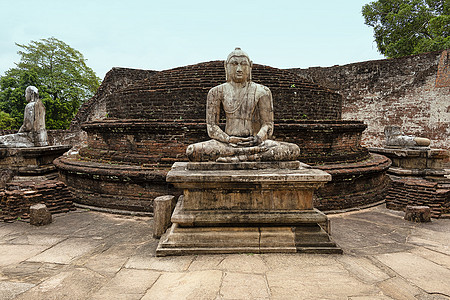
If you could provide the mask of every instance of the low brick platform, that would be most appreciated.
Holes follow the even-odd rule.
[[[35,204],[42,203],[46,205],[52,214],[67,212],[71,210],[75,210],[73,203],[73,196],[65,184],[62,182],[54,180],[47,180],[49,181],[37,182],[16,182],[8,183],[5,190],[0,191],[0,221],[2,220],[6,222],[21,219],[29,220],[30,216],[30,206]]]
[[[450,189],[442,188],[441,183],[417,177],[400,177],[391,175],[392,184],[386,196],[386,204],[387,208],[397,210],[405,210],[408,205],[417,206],[429,206],[431,210],[431,218],[438,218],[444,215],[448,215],[450,211]]]

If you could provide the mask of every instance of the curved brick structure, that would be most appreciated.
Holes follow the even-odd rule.
[[[141,80],[111,95],[105,100],[109,118],[128,119],[174,120],[185,119],[205,120],[206,98],[209,89],[226,81],[225,76],[223,61],[213,61],[159,72],[148,79]],[[336,120],[341,119],[342,97],[338,94],[312,83],[306,82],[299,76],[291,72],[266,66],[254,64],[252,71],[252,81],[263,84],[271,89],[274,101],[274,114],[275,122],[283,119],[292,120],[302,119],[317,120]]]
[[[185,151],[187,145],[209,139],[206,133],[205,116],[206,96],[210,88],[224,82],[225,78],[222,61],[213,61],[154,73],[137,70],[135,76],[132,69],[113,69],[107,82],[102,84],[102,91],[109,91],[91,100],[84,110],[88,114],[100,101],[105,108],[102,118],[79,115],[77,120],[85,120],[81,127],[88,134],[87,147],[80,149],[79,156],[60,158],[55,162],[62,178],[73,190],[82,204],[119,209],[151,212],[153,208],[153,199],[159,195],[180,193],[165,182],[165,174],[174,162],[186,160]],[[372,156],[360,145],[362,133],[367,126],[359,121],[341,121],[342,96],[327,89],[306,81],[301,77],[291,72],[255,64],[251,75],[253,80],[271,88],[274,100],[275,122],[274,139],[298,144],[301,149],[301,161],[316,165],[332,174],[336,178],[318,192],[315,205],[322,210],[334,210],[369,204],[384,199],[383,190],[387,184],[385,174],[389,161]],[[137,78],[130,82],[129,78]],[[125,79],[120,77],[122,72]],[[112,80],[113,75],[118,77]]]
[[[86,123],[82,127],[88,134],[88,147],[80,150],[81,155],[90,159],[111,161],[122,163],[171,166],[174,162],[186,160],[185,151],[187,146],[196,142],[209,139],[206,132],[206,123],[195,120],[154,121],[134,120],[105,120]],[[300,160],[311,164],[349,162],[359,161],[369,157],[367,149],[360,146],[361,134],[367,126],[360,121],[315,121],[301,120],[275,124],[275,139],[298,144],[301,148]]]

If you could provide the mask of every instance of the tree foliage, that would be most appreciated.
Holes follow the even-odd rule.
[[[379,52],[388,57],[391,58],[450,48],[450,0],[379,0],[370,3],[363,6],[362,13],[365,20],[365,24],[374,28],[374,36]]]
[[[10,115],[20,127],[23,119],[23,113],[26,102],[24,93],[27,86],[34,85],[39,89],[39,94],[46,108],[46,125],[48,129],[64,129],[69,127],[71,120],[83,102],[90,98],[95,92],[100,84],[100,79],[86,64],[86,60],[81,53],[60,40],[53,37],[36,41],[32,41],[27,45],[15,44],[22,49],[17,52],[21,57],[15,68],[8,70],[0,79],[0,110]]]

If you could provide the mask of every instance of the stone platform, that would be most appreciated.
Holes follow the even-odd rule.
[[[387,172],[391,180],[391,184],[386,196],[386,204],[389,209],[406,210],[407,205],[418,206],[429,206],[431,209],[431,217],[436,218],[448,218],[450,215],[450,180],[446,176],[450,173],[444,168],[449,158],[450,152],[444,149],[436,149],[424,147],[406,148],[401,148],[388,147],[384,148],[369,148],[370,151],[376,153],[384,155],[393,161]]]
[[[52,214],[57,213],[67,212],[75,209],[73,205],[73,196],[70,192],[65,184],[57,180],[58,174],[56,168],[53,163],[54,159],[60,156],[71,148],[71,146],[65,145],[52,146],[23,148],[0,148],[0,170],[8,172],[11,175],[0,179],[0,221],[12,221],[18,219],[28,219],[30,216],[30,206],[39,203],[45,203]]]
[[[0,168],[6,168],[12,170],[16,175],[29,176],[37,176],[50,173],[54,173],[56,178],[57,174],[56,169],[52,162],[56,158],[60,156],[72,147],[68,145],[60,145],[56,146],[35,147],[23,148],[0,148]]]
[[[391,147],[389,148],[369,148],[369,152],[381,154],[391,159],[392,163],[391,167],[388,169],[388,173],[400,176],[445,176],[448,172],[444,169],[445,163],[450,154],[448,150],[442,149],[434,149],[425,147],[407,148],[397,148]]]
[[[233,253],[305,252],[338,253],[342,251],[330,239],[328,218],[321,212],[313,208],[313,192],[331,179],[331,175],[298,162],[286,162],[280,163],[293,168],[281,168],[279,163],[240,163],[236,165],[222,163],[178,163],[174,164],[166,179],[177,188],[183,189],[183,193],[172,216],[172,226],[161,239],[156,252],[158,256],[188,254]]]

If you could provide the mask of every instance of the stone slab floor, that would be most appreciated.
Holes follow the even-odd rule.
[[[81,210],[54,216],[53,224],[43,227],[34,227],[25,222],[5,223],[0,224],[0,299],[218,299],[424,299],[450,299],[450,220],[441,219],[425,224],[410,223],[402,219],[403,213],[388,210],[381,206],[366,210],[331,216],[333,238],[344,249],[344,255],[268,254],[213,255],[158,258],[154,256],[157,240],[152,238],[152,218],[121,216]]]

